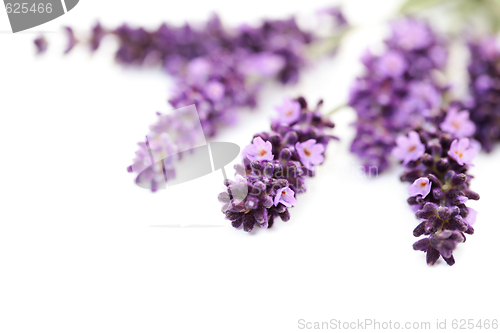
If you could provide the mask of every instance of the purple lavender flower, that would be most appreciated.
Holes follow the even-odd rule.
[[[98,21],[91,30],[91,32],[90,47],[92,51],[96,51],[99,47],[103,37],[106,35],[107,31],[104,30],[104,29]]]
[[[165,186],[165,180],[171,178],[175,177],[175,171],[171,162],[167,157],[175,155],[178,151],[178,147],[173,143],[169,134],[163,133],[156,135],[152,133],[148,135],[148,141],[138,143],[139,149],[136,154],[133,164],[129,166],[127,170],[138,174],[135,181],[139,186],[150,189],[154,192]],[[154,162],[157,161],[163,161],[164,162]]]
[[[468,66],[469,78],[469,90],[471,94],[470,109],[470,115],[471,119],[475,124],[476,130],[474,138],[480,142],[482,146],[487,152],[491,152],[494,144],[500,140],[500,66],[498,66],[500,59],[500,48],[495,38],[490,37],[477,42],[473,42],[469,43],[470,57],[471,61]]]
[[[249,54],[248,58],[243,61],[241,71],[248,75],[255,74],[266,77],[277,77],[281,83],[293,83],[297,81],[299,71],[306,63],[304,56],[307,46],[320,40],[315,35],[300,29],[293,18],[286,20],[266,20],[260,26],[254,27],[243,25],[237,29],[226,29],[217,16],[213,16],[204,26],[195,29],[189,24],[179,27],[174,27],[164,23],[157,30],[148,30],[140,27],[136,28],[124,24],[115,29],[106,29],[99,22],[92,28],[90,39],[86,42],[92,51],[98,50],[104,35],[114,35],[118,40],[119,46],[115,55],[116,59],[120,64],[127,65],[160,64],[170,73],[177,76],[183,72],[182,68],[193,59],[219,53],[230,53],[243,51]],[[337,20],[333,34],[343,31],[347,23],[338,9],[333,13]],[[68,27],[69,45],[65,53],[70,51],[77,42],[72,30]]]
[[[206,86],[204,92],[209,100],[211,100],[215,102],[220,102],[223,98],[225,94],[225,86],[220,82],[215,80],[213,81],[209,81]]]
[[[244,231],[249,232],[256,226],[266,229],[272,227],[275,218],[278,217],[287,222],[290,218],[289,208],[296,205],[296,195],[306,191],[304,179],[314,175],[314,168],[309,169],[304,163],[296,147],[303,147],[303,152],[307,149],[314,149],[314,164],[320,164],[324,158],[323,154],[332,136],[325,134],[326,130],[335,126],[330,121],[322,117],[318,109],[310,111],[304,98],[300,97],[294,101],[300,106],[300,114],[297,120],[289,124],[272,121],[270,132],[256,134],[250,146],[250,151],[257,151],[261,148],[266,149],[266,154],[272,153],[272,160],[247,158],[247,149],[243,152],[244,164],[235,166],[237,173],[237,182],[227,179],[225,180],[226,191],[219,194],[218,200],[223,204],[222,211],[235,228],[243,227]],[[268,152],[269,147],[272,151]]]
[[[474,166],[471,162],[477,155],[479,151],[480,146],[471,142],[467,137],[462,139],[455,139],[451,144],[450,149],[448,152],[448,156],[455,160],[459,165],[464,165]]]
[[[433,248],[439,251],[443,258],[448,259],[452,256],[453,251],[459,243],[463,243],[465,239],[462,235],[462,233],[458,231],[454,230],[445,230],[443,231],[437,232],[430,237],[430,243]]]
[[[377,72],[383,79],[388,77],[392,78],[396,78],[401,77],[407,68],[407,64],[406,61],[400,53],[396,51],[389,51],[380,57],[377,63]]]
[[[312,170],[314,165],[322,164],[324,160],[323,154],[325,150],[325,146],[316,142],[313,138],[304,142],[298,142],[295,144],[295,148],[299,156],[301,162],[307,169]]]
[[[272,53],[266,52],[250,55],[245,59],[242,62],[239,69],[243,73],[247,75],[256,75],[264,77],[275,77],[283,69],[286,64],[284,58],[278,55]]]
[[[401,135],[397,137],[396,142],[397,146],[393,149],[392,153],[397,159],[403,160],[403,164],[407,164],[411,161],[415,161],[419,159],[423,155],[425,151],[425,145],[421,142],[420,137],[415,131],[410,131],[407,137]]]
[[[242,152],[243,157],[251,161],[271,161],[274,159],[274,155],[272,153],[272,145],[270,141],[265,141],[260,137],[255,137],[251,145],[244,148],[243,153]]]
[[[413,197],[419,195],[423,198],[424,198],[430,193],[431,189],[431,184],[428,178],[424,177],[423,177],[416,179],[410,187],[409,186],[408,193]]]
[[[385,41],[387,48],[386,52],[379,57],[368,52],[363,55],[362,61],[366,68],[365,74],[357,79],[351,89],[349,100],[349,105],[355,109],[358,117],[356,124],[357,134],[351,146],[351,151],[360,157],[365,168],[377,167],[379,172],[383,172],[389,165],[388,157],[398,144],[397,139],[398,135],[405,134],[412,129],[424,125],[428,120],[440,115],[441,94],[448,88],[440,85],[435,79],[434,72],[443,68],[446,62],[446,44],[434,34],[426,23],[412,19],[404,19],[394,23],[392,27],[392,36]],[[404,150],[397,150],[396,154],[403,154]]]
[[[64,52],[66,54],[70,52],[74,47],[77,43],[77,41],[74,35],[74,33],[73,29],[69,27],[66,27],[64,28],[68,36],[68,39],[67,46]]]
[[[475,224],[477,217],[478,212],[472,208],[470,207],[468,207],[468,214],[467,216],[464,220],[468,223],[469,227],[471,227]]]
[[[427,124],[427,129],[417,129],[419,136],[425,146],[425,152],[419,159],[408,164],[407,168],[400,180],[412,183],[409,189],[410,197],[407,201],[413,210],[417,209],[416,216],[421,222],[413,231],[414,237],[428,236],[414,243],[413,248],[427,253],[427,264],[434,265],[441,256],[450,266],[455,263],[453,252],[457,245],[465,241],[465,234],[473,234],[474,230],[471,225],[475,222],[477,212],[465,205],[470,200],[479,200],[479,195],[469,189],[472,177],[466,173],[470,164],[462,163],[454,157],[454,148],[459,144],[469,147],[469,138],[455,139],[448,133],[443,132],[438,129],[441,120],[437,118],[434,123]],[[471,148],[477,152],[478,146]]]
[[[34,41],[35,46],[37,51],[37,54],[42,54],[46,52],[48,47],[48,45],[47,40],[43,37],[45,36],[38,36]]]
[[[454,108],[450,108],[444,120],[440,125],[441,130],[451,134],[458,138],[470,137],[470,136],[474,135],[476,129],[474,123],[469,120],[469,111],[465,110],[458,112],[458,110]]]
[[[280,203],[287,207],[291,207],[295,206],[296,202],[295,194],[290,188],[286,187],[284,188],[276,190],[276,194],[274,200],[274,206],[278,206]]]
[[[425,22],[409,19],[402,19],[392,23],[393,39],[391,42],[397,47],[407,50],[420,50],[425,49],[431,46],[435,39],[435,37],[429,27]]]
[[[301,107],[299,103],[290,99],[285,99],[282,104],[275,107],[275,108],[278,113],[278,117],[275,121],[286,124],[290,124],[296,122],[300,116],[301,112]]]

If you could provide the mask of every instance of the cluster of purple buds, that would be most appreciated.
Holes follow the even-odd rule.
[[[132,164],[127,168],[128,172],[137,173],[136,182],[140,187],[147,188],[154,192],[165,186],[165,180],[175,178],[175,161],[182,156],[181,152],[186,152],[196,147],[205,142],[205,137],[197,118],[196,110],[193,106],[181,108],[173,114],[165,114],[157,113],[158,119],[156,123],[150,126],[150,130],[146,137],[146,141],[138,143],[139,148],[136,152],[135,158]]]
[[[255,108],[259,86],[255,81],[250,79],[248,72],[242,70],[242,64],[250,65],[249,59],[245,54],[237,53],[225,53],[196,58],[187,65],[186,74],[178,82],[169,102],[175,109],[194,104],[196,107],[206,138],[214,137],[218,128],[236,123],[237,111],[243,107]],[[282,65],[280,59],[270,55],[267,60],[269,65],[265,74],[274,75],[278,72]],[[253,74],[261,80],[264,76]]]
[[[471,58],[468,69],[470,80],[469,88],[471,95],[471,118],[476,125],[477,129],[475,137],[482,145],[485,150],[489,152],[493,149],[494,143],[500,141],[500,48],[495,38],[491,37],[477,42],[469,43]]]
[[[306,192],[306,188],[304,182],[305,178],[313,176],[315,166],[323,163],[325,151],[330,140],[334,137],[325,133],[327,129],[333,128],[334,124],[322,116],[318,109],[322,105],[321,100],[314,110],[309,110],[304,98],[300,97],[295,100],[286,99],[283,104],[277,107],[278,117],[272,120],[271,131],[255,135],[251,144],[242,150],[243,164],[235,165],[236,175],[236,181],[225,179],[226,190],[218,195],[218,199],[223,204],[222,211],[235,228],[242,228],[247,232],[251,232],[256,225],[264,229],[272,227],[275,218],[279,217],[284,221],[288,221],[290,217],[289,208],[295,206],[297,194]]]
[[[351,90],[348,104],[354,108],[358,117],[355,125],[357,130],[355,138],[351,146],[351,151],[361,159],[366,168],[377,167],[380,173],[390,165],[388,157],[396,144],[396,136],[424,123],[439,113],[443,91],[447,89],[438,84],[434,74],[445,67],[447,60],[447,51],[445,43],[433,32],[427,23],[413,19],[408,18],[397,21],[392,24],[392,36],[385,41],[386,49],[384,54],[376,56],[367,51],[361,60],[366,68],[365,74],[361,77],[357,78]]]
[[[414,237],[427,236],[415,242],[413,246],[414,250],[423,251],[427,253],[427,263],[433,266],[441,256],[449,266],[455,263],[453,252],[459,243],[465,242],[465,234],[474,234],[473,225],[476,219],[477,212],[471,208],[466,206],[467,200],[479,200],[479,195],[470,189],[470,182],[473,177],[468,172],[474,158],[480,150],[480,143],[468,137],[474,134],[475,128],[467,110],[459,111],[453,107],[435,119],[435,124],[428,123],[425,128],[421,127],[409,132],[407,136],[399,135],[396,140],[397,144],[393,151],[393,155],[402,161],[407,171],[400,177],[402,181],[410,182],[408,202],[421,222],[413,231]]]
[[[306,64],[305,51],[307,46],[319,40],[314,34],[303,30],[297,25],[294,18],[282,20],[265,20],[261,25],[254,27],[243,25],[236,29],[228,29],[224,27],[218,17],[215,15],[202,26],[195,27],[189,24],[179,27],[172,26],[165,23],[155,30],[148,30],[141,27],[134,28],[124,24],[114,29],[107,29],[97,22],[92,28],[88,38],[82,39],[77,39],[72,28],[66,27],[68,41],[65,53],[69,53],[77,44],[82,43],[87,44],[93,53],[99,48],[102,40],[106,35],[112,35],[116,37],[119,45],[115,55],[117,62],[124,65],[160,65],[170,74],[176,76],[182,76],[184,70],[191,60],[221,53],[246,53],[248,57],[257,56],[263,54],[276,56],[283,63],[277,76],[281,83],[293,83],[297,81],[299,70]],[[333,7],[331,15],[336,18],[336,30],[332,34],[340,33],[348,24],[339,9]],[[43,53],[48,46],[39,37],[34,43],[39,53]]]
[[[313,34],[301,30],[293,18],[286,20],[273,20],[265,21],[258,27],[243,26],[235,31],[230,31],[224,28],[216,15],[203,28],[196,29],[187,24],[179,28],[163,24],[155,31],[149,32],[142,28],[134,28],[124,25],[110,32],[118,37],[120,45],[116,53],[116,58],[120,63],[140,65],[146,63],[160,62],[169,73],[177,76],[190,61],[197,58],[220,53],[228,53],[245,52],[248,56],[259,55],[265,53],[277,56],[284,63],[278,76],[282,83],[297,82],[299,69],[305,65],[304,52],[306,46],[314,41]],[[102,29],[97,29],[97,34],[102,34]]]

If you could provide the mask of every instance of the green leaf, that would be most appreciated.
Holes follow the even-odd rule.
[[[438,6],[444,3],[450,1],[448,0],[406,0],[408,1],[404,2],[400,8],[400,12],[403,13],[407,13],[425,9],[432,7]]]

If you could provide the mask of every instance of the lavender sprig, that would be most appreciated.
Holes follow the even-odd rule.
[[[469,89],[472,99],[470,100],[471,106],[471,118],[476,125],[477,129],[475,137],[482,145],[487,152],[491,152],[495,143],[500,141],[500,48],[495,38],[490,37],[477,42],[473,42],[469,43],[469,47],[471,59],[468,69],[470,82]]]
[[[472,226],[475,222],[477,212],[471,208],[464,205],[470,200],[479,200],[479,195],[470,189],[470,182],[473,177],[468,172],[474,158],[480,150],[480,146],[478,142],[468,137],[474,133],[475,128],[473,123],[468,119],[468,111],[457,112],[456,108],[451,108],[442,115],[434,119],[434,123],[428,123],[425,128],[421,127],[409,132],[408,136],[399,136],[393,154],[402,161],[406,168],[400,180],[412,183],[408,191],[410,195],[408,202],[421,222],[413,231],[414,237],[427,236],[413,244],[414,250],[426,252],[427,256],[427,264],[434,265],[441,256],[449,266],[455,263],[453,253],[457,245],[465,241],[465,234],[473,234],[474,230]]]
[[[442,87],[434,78],[433,71],[444,69],[447,59],[447,52],[445,43],[436,35],[426,23],[409,18],[400,20],[393,23],[391,37],[385,41],[387,49],[381,56],[374,56],[368,50],[363,57],[362,61],[366,68],[365,74],[356,80],[350,91],[349,103],[356,111],[358,118],[356,122],[357,133],[350,150],[361,158],[362,162],[366,168],[377,167],[380,173],[389,166],[388,156],[396,144],[395,138],[398,134],[416,126],[420,126],[439,112],[442,94],[446,87]]]
[[[325,151],[330,140],[334,137],[325,133],[326,130],[334,127],[333,123],[322,116],[318,110],[322,100],[314,110],[309,110],[304,98],[300,97],[295,100],[285,100],[283,104],[276,108],[279,114],[278,118],[272,121],[270,132],[259,133],[254,136],[252,143],[243,150],[243,164],[235,166],[237,174],[235,181],[225,179],[226,191],[219,194],[218,199],[223,204],[222,211],[235,228],[242,228],[247,232],[251,232],[256,225],[264,229],[272,228],[275,218],[279,217],[286,222],[291,218],[288,208],[295,206],[296,202],[296,195],[307,191],[304,182],[307,177],[313,176],[315,165],[323,164]]]
[[[161,65],[170,75],[181,76],[189,62],[194,59],[221,53],[231,53],[243,51],[249,54],[259,55],[265,53],[279,57],[283,64],[277,76],[281,83],[295,83],[298,79],[299,70],[306,65],[305,48],[314,43],[320,42],[320,38],[310,32],[302,30],[296,23],[294,18],[282,20],[265,20],[261,25],[254,27],[247,25],[243,25],[235,29],[229,29],[223,26],[218,16],[214,16],[201,26],[186,25],[177,27],[164,23],[155,30],[148,30],[141,27],[137,28],[124,24],[114,29],[110,29],[103,26],[98,22],[92,27],[89,37],[77,39],[72,28],[65,27],[68,37],[68,44],[64,53],[69,53],[78,44],[86,44],[92,52],[96,51],[100,46],[102,39],[108,34],[118,39],[119,46],[115,54],[116,61],[124,66]],[[340,34],[347,26],[347,22],[338,8],[331,8],[330,13],[336,23],[332,35]]]

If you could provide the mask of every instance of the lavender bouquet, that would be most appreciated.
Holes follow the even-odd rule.
[[[309,110],[305,99],[300,97],[294,100],[286,99],[283,104],[277,107],[278,117],[271,122],[271,131],[257,134],[253,138],[252,143],[242,150],[243,164],[235,165],[236,175],[235,182],[226,178],[225,183],[226,191],[219,194],[218,199],[223,204],[222,211],[235,228],[242,228],[247,232],[251,232],[255,226],[259,226],[263,229],[272,228],[275,217],[280,217],[282,221],[288,221],[290,217],[289,208],[295,206],[297,194],[306,192],[304,181],[308,177],[314,176],[315,166],[324,163],[324,154],[330,140],[334,137],[325,133],[327,129],[333,128],[334,124],[319,113],[322,100],[313,110]]]

